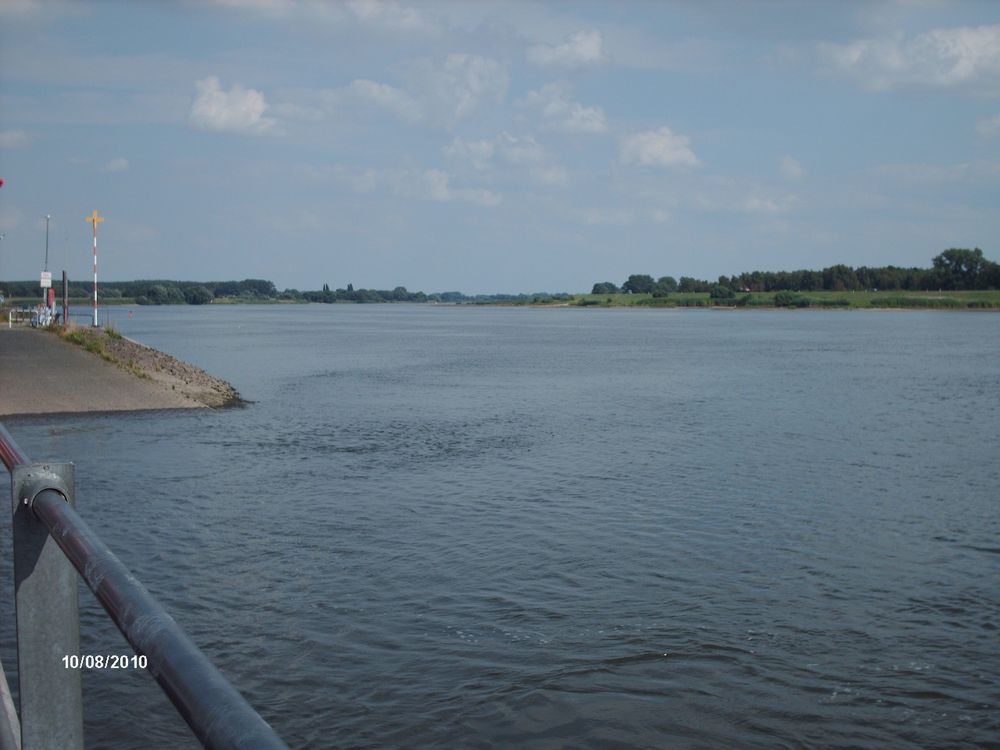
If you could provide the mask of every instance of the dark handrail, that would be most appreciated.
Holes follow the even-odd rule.
[[[43,489],[30,501],[33,514],[48,530],[50,535],[85,581],[137,654],[146,656],[148,669],[203,745],[214,750],[261,749],[287,750],[287,746],[187,636],[176,622],[110,550],[56,489]],[[29,462],[4,427],[0,424],[0,456],[9,469]]]
[[[22,452],[4,426],[0,423],[0,460],[2,460],[8,471],[13,471],[14,467],[18,465],[26,465],[30,462],[26,455]]]

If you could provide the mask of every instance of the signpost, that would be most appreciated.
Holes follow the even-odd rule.
[[[99,222],[103,222],[104,218],[98,216],[98,212],[94,210],[91,216],[85,217],[85,220],[92,223],[93,229],[93,321],[92,326],[98,327],[98,298],[97,275],[97,227]]]
[[[47,271],[42,271],[40,277],[40,286],[43,288],[50,288],[52,285],[52,273]]]

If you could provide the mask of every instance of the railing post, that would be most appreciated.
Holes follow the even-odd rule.
[[[46,528],[33,514],[31,504],[37,494],[48,489],[56,490],[73,506],[74,464],[45,463],[16,465],[11,469],[13,545],[18,656],[18,677],[22,750],[46,750],[50,748],[83,749],[82,687],[80,670],[66,668],[62,657],[79,655],[79,622],[77,573]]]

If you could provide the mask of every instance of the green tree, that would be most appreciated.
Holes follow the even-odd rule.
[[[271,298],[277,296],[277,291],[272,281],[257,279],[246,279],[239,283],[241,296],[245,296],[257,298]]]
[[[165,283],[151,285],[147,290],[145,295],[151,304],[157,305],[170,304],[181,304],[185,302],[184,297],[180,291],[174,284]]]
[[[710,290],[710,286],[706,281],[702,281],[691,277],[681,276],[678,286],[678,291],[683,293],[700,292],[705,292]]]
[[[657,281],[653,293],[653,297],[665,297],[678,290],[678,281],[671,276],[662,276]]]
[[[981,276],[988,262],[983,256],[982,250],[978,248],[971,250],[951,247],[932,259],[934,269],[938,272],[942,287],[959,290],[978,288]]]
[[[843,264],[840,264],[823,269],[822,273],[823,279],[823,289],[830,291],[838,291],[855,290],[861,288],[856,274],[853,268]]]
[[[594,284],[592,289],[591,294],[600,295],[617,294],[621,291],[616,285],[611,282],[599,282]]]
[[[735,297],[735,292],[728,286],[717,284],[710,289],[710,298],[722,300],[725,299],[731,299]]]
[[[213,294],[205,285],[197,285],[187,288],[184,292],[185,301],[189,304],[196,305],[209,304],[213,299]]]
[[[655,287],[655,283],[653,279],[650,275],[634,275],[629,276],[625,283],[622,285],[621,290],[626,293],[643,294],[651,294]]]

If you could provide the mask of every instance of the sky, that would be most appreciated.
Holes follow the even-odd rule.
[[[270,278],[281,289],[366,288],[493,293],[588,291],[597,280],[620,283],[632,273],[710,278],[753,270],[819,269],[832,264],[922,266],[948,247],[979,247],[994,261],[1000,252],[1000,2],[889,1],[881,2],[490,2],[231,0],[127,3],[0,0],[0,279],[36,279],[44,264],[48,220],[49,270],[83,282],[92,276],[91,211],[106,217],[98,232],[99,274],[109,280],[156,278],[191,280]]]

